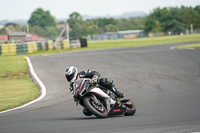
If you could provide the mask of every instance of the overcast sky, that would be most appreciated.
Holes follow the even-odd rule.
[[[70,14],[75,11],[79,12],[81,15],[98,16],[116,15],[120,15],[123,13],[127,12],[142,11],[146,13],[150,13],[154,8],[159,7],[167,7],[171,6],[175,7],[176,6],[180,7],[182,5],[187,6],[191,6],[193,7],[197,5],[200,5],[200,0],[0,0],[0,20],[26,19],[24,20],[26,20],[30,18],[32,12],[36,9],[40,7],[44,9],[45,10],[49,10],[52,16],[53,15],[56,19],[63,18],[68,18],[69,14]]]

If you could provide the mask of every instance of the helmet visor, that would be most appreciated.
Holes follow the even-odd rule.
[[[70,74],[72,75],[67,75],[66,77],[69,82],[73,79],[75,73]]]

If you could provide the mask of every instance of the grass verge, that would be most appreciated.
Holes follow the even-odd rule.
[[[146,46],[151,45],[172,44],[173,43],[189,42],[200,41],[200,34],[195,34],[191,35],[187,35],[179,36],[181,35],[176,36],[172,36],[156,37],[142,38],[128,39],[118,40],[100,41],[92,41],[88,42],[88,49],[93,49],[110,48],[128,47]]]
[[[40,93],[38,88],[37,86],[28,75],[28,67],[26,62],[23,56],[0,56],[0,103],[0,111],[4,111],[5,110],[17,107],[26,103],[38,97],[39,93]]]
[[[183,45],[174,47],[174,48],[181,49],[200,49],[200,44],[191,44],[189,45]]]

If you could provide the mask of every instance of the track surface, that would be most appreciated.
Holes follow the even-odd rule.
[[[171,50],[170,47],[178,44],[170,44],[172,45],[152,46],[133,48],[126,48],[102,50],[75,52],[58,54],[54,55],[40,56],[36,56],[30,57],[36,72],[47,88],[47,96],[39,102],[22,109],[2,114],[0,114],[0,133],[74,133],[78,132],[85,133],[100,133],[104,132],[113,133],[119,132],[130,133],[137,132],[135,133],[158,132],[191,132],[200,131],[200,50]],[[64,75],[65,68],[71,65],[76,65],[80,71],[86,68],[99,71],[102,75],[102,77],[107,77],[115,80],[114,82],[117,88],[126,93],[126,95],[132,99],[136,106],[137,110],[136,115],[130,117],[120,116],[103,119],[97,119],[95,116],[87,117],[82,114],[82,106],[76,106],[68,89],[69,84],[66,81]]]

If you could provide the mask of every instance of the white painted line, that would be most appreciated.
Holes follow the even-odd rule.
[[[195,48],[175,48],[177,49],[185,49],[194,50]],[[175,49],[174,47],[170,47],[170,49]]]
[[[0,112],[0,114],[3,113],[5,113],[11,111],[17,110],[25,107],[39,101],[45,97],[46,95],[46,88],[44,84],[42,82],[38,77],[34,70],[31,62],[29,57],[26,57],[27,62],[29,66],[29,69],[33,77],[35,78],[36,82],[38,82],[38,83],[41,88],[41,95],[36,99],[32,101],[30,101],[30,102],[18,107],[4,111]]]

